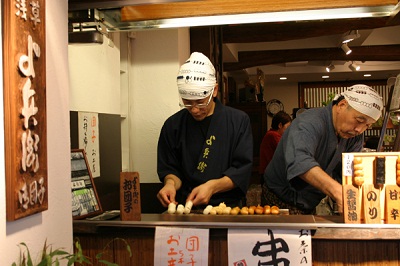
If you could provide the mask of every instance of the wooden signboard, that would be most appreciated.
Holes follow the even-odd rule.
[[[348,185],[343,185],[343,195],[344,201],[343,199],[344,211],[344,218],[346,223],[352,223],[356,224],[360,223],[361,219],[361,206],[359,198],[359,189],[351,184],[346,184]]]
[[[381,192],[379,188],[378,188],[372,184],[368,184],[363,186],[363,201],[364,213],[365,223],[370,224],[377,224],[381,223],[381,219],[380,212],[381,214],[380,205],[380,196]]]
[[[82,149],[73,149],[71,152],[71,178],[72,200],[72,213],[73,219],[80,219],[94,216],[102,213],[102,209],[100,201],[98,196],[89,165],[87,161],[86,152]]]
[[[400,224],[400,190],[399,186],[395,185],[386,185],[385,191],[386,193],[386,206],[385,215],[386,215],[385,219],[387,224]]]
[[[122,221],[141,221],[141,212],[140,189],[140,181],[138,172],[121,172],[120,175],[120,215]]]
[[[4,86],[5,154],[6,196],[7,221],[13,221],[48,209],[47,139],[46,110],[46,69],[45,24],[45,0],[26,1],[22,0],[3,0],[2,5],[3,31],[3,70]]]
[[[343,163],[343,180],[342,178],[343,190],[344,222],[349,223],[384,224],[385,223],[400,223],[400,216],[397,215],[400,210],[400,194],[400,188],[396,183],[396,179],[398,171],[398,164],[400,167],[400,152],[360,152],[358,153],[343,153],[342,159]]]

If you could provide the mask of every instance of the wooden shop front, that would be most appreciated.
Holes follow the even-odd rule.
[[[143,266],[154,265],[154,259],[155,227],[162,226],[209,229],[209,265],[228,265],[228,246],[227,233],[229,228],[254,229],[310,229],[312,233],[312,265],[399,265],[400,257],[400,226],[391,224],[344,224],[342,216],[320,216],[306,215],[302,216],[284,215],[222,216],[208,216],[197,214],[181,215],[159,214],[141,214],[141,221],[123,221],[119,219],[104,221],[74,220],[73,225],[74,237],[78,238],[86,256],[93,258],[99,253],[104,251],[104,247],[109,244],[109,259],[120,265],[139,265]],[[124,242],[112,240],[116,238],[122,238],[128,242],[132,251],[132,257],[129,257]]]

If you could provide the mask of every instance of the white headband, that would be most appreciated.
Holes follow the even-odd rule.
[[[216,84],[215,68],[213,66],[210,60],[203,54],[198,52],[193,52],[190,57],[181,67],[178,73],[177,80],[178,90],[180,95],[183,99],[194,100],[203,99],[209,96],[214,88]]]
[[[361,113],[370,117],[376,121],[380,118],[383,108],[383,103],[382,98],[375,90],[370,87],[366,85],[360,84],[349,87],[347,91],[343,92],[342,94],[348,102],[351,107]]]

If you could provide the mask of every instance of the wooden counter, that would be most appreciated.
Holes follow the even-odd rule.
[[[183,215],[155,214],[142,214],[142,221],[122,221],[118,220],[102,221],[74,220],[73,225],[74,237],[79,238],[85,255],[91,258],[102,251],[106,245],[110,243],[109,255],[107,259],[121,265],[138,265],[142,266],[153,265],[155,226],[168,226],[202,228],[210,229],[209,258],[209,265],[216,265],[221,266],[228,265],[227,228],[276,229],[310,229],[312,233],[312,251],[313,265],[400,265],[400,226],[384,224],[371,225],[361,224],[356,225],[343,223],[343,218],[338,216],[326,216],[322,217],[309,215],[300,216],[290,215],[281,215],[275,216],[271,215],[233,216],[209,216],[195,214]],[[129,259],[123,243],[119,241],[112,241],[116,237],[123,238],[130,244],[133,254]]]

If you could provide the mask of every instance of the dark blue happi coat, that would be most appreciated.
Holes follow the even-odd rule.
[[[284,133],[271,161],[264,174],[264,179],[269,189],[285,202],[293,205],[305,210],[313,210],[325,196],[322,192],[302,180],[299,175],[303,174],[315,166],[319,166],[329,175],[341,183],[342,152],[357,152],[361,151],[363,143],[363,136],[361,135],[348,139],[338,138],[333,124],[332,113],[332,103],[325,107],[310,109],[298,116],[292,123]]]
[[[196,121],[186,109],[181,110],[167,119],[162,127],[158,143],[158,154],[157,169],[160,180],[163,182],[166,175],[173,174],[179,177],[182,181],[182,186],[177,195],[178,202],[184,204],[192,189],[209,180],[228,176],[236,186],[233,190],[213,195],[209,203],[215,206],[222,202],[229,203],[237,202],[246,195],[252,170],[253,154],[253,141],[249,116],[240,110],[225,106],[216,98],[214,113],[203,121]]]

